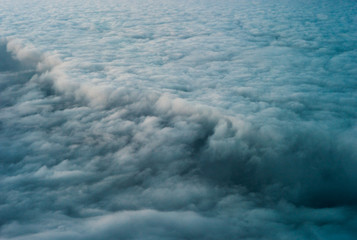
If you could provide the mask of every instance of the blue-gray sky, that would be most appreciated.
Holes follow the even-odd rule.
[[[317,239],[351,240],[357,238],[357,15],[357,1],[322,0],[214,1],[160,1],[117,0],[89,1],[0,0],[0,240],[83,239],[251,239]]]

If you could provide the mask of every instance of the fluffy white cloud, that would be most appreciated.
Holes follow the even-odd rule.
[[[2,1],[0,30],[3,37],[0,46],[0,239],[284,239],[356,239],[357,166],[356,81],[356,7],[354,1],[345,1],[338,6],[331,1],[310,2],[260,1],[228,1],[221,3],[214,1],[151,1],[30,1]]]

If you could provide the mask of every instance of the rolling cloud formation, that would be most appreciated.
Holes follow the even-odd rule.
[[[222,3],[208,0],[198,1],[42,1],[27,2],[16,0],[0,2],[4,11],[0,13],[0,169],[0,239],[8,240],[75,239],[344,239],[355,239],[357,235],[357,28],[357,4],[353,1],[226,1]]]

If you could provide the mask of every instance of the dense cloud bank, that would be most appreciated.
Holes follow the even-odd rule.
[[[336,1],[266,2],[230,1],[219,4],[209,0],[198,2],[154,1],[150,3],[115,1],[77,3],[37,1],[30,3],[4,1],[0,27],[3,35],[0,48],[0,239],[261,239],[355,239],[357,235],[357,122],[357,61],[356,2],[345,1],[336,7]],[[37,11],[37,16],[26,12],[29,7]]]

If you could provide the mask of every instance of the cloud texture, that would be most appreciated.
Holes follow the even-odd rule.
[[[0,60],[0,239],[87,239],[329,239],[355,239],[357,235],[357,127],[356,123],[357,95],[357,59],[356,2],[345,1],[336,7],[336,1],[227,1],[223,3],[212,1],[153,1],[149,3],[138,1],[46,1],[24,2],[2,0]],[[33,9],[37,14],[31,14],[27,9]]]

